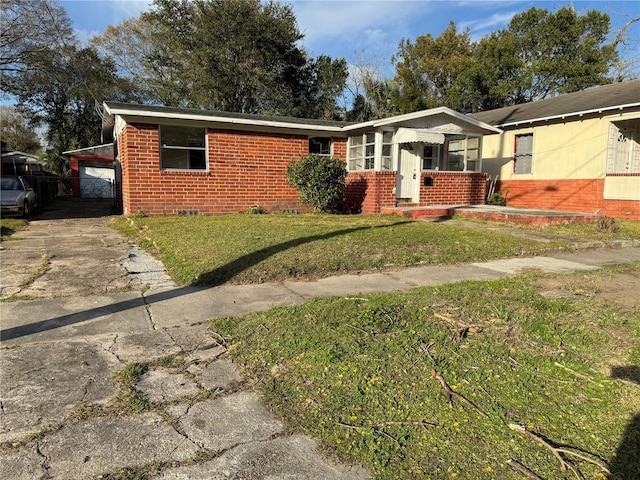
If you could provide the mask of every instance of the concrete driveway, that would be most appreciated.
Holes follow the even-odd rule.
[[[282,424],[265,409],[225,355],[226,350],[208,331],[204,322],[217,309],[215,301],[204,310],[184,308],[181,302],[198,291],[175,287],[159,264],[110,228],[110,204],[102,202],[65,202],[60,209],[48,210],[0,247],[1,288],[0,361],[0,479],[84,478],[127,473],[127,478],[199,479],[252,478],[368,478],[363,469],[335,464],[318,455],[313,439],[285,434]],[[233,305],[244,303],[243,308],[267,308],[274,303],[271,299],[251,300],[252,292],[243,290],[232,296],[220,291],[220,306],[234,312]],[[147,371],[127,387],[119,383],[114,375],[133,362],[144,363]]]

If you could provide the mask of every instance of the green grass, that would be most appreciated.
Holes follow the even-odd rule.
[[[518,424],[555,446],[567,446],[600,463],[606,463],[619,478],[640,478],[640,367],[640,308],[623,306],[578,294],[569,298],[547,298],[541,295],[540,277],[533,276],[490,282],[469,282],[402,293],[373,295],[356,299],[334,298],[313,300],[299,306],[280,308],[243,317],[213,320],[211,329],[227,338],[233,358],[257,385],[266,402],[284,421],[289,431],[301,432],[318,438],[326,452],[347,462],[363,464],[378,479],[430,478],[522,479],[506,465],[509,459],[517,460],[544,478],[565,479],[576,478],[571,471],[562,472],[554,455],[529,436],[510,429],[509,424]],[[437,313],[467,324],[482,325],[482,332],[459,339],[452,324],[434,317]],[[442,386],[433,374],[441,375],[451,388],[475,404],[487,417],[455,398],[449,407]],[[587,478],[606,478],[601,468],[577,457],[566,456]],[[567,291],[584,292],[590,288],[585,273],[567,276]],[[619,273],[640,277],[640,264],[627,267],[604,270],[589,275],[611,275]]]
[[[216,285],[231,281],[235,283],[255,283],[293,279],[311,279],[353,272],[374,271],[421,264],[450,264],[541,253],[569,244],[560,241],[544,243],[505,234],[443,223],[413,222],[394,216],[272,215],[238,215],[207,217],[120,217],[113,223],[118,230],[137,240],[142,246],[155,252],[164,263],[173,279],[180,284]]]
[[[640,240],[640,221],[636,221],[616,219],[604,220],[598,223],[561,225],[545,227],[544,231],[550,233],[566,236],[569,236],[594,240],[606,241],[613,240]]]
[[[11,235],[22,229],[26,228],[27,224],[27,221],[23,219],[9,218],[2,218],[0,221],[0,241],[4,241],[8,240]]]

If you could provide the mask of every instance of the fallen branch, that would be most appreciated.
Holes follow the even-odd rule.
[[[521,474],[525,477],[530,480],[543,480],[529,469],[525,466],[513,459],[509,459],[506,463],[515,471]]]
[[[564,458],[561,454],[572,455],[590,463],[598,467],[608,474],[611,473],[604,464],[589,457],[573,450],[561,447],[555,447],[539,436],[520,425],[514,424],[509,424],[509,427],[513,430],[524,434],[530,437],[552,452],[559,462],[562,471],[570,470],[575,474],[578,479],[583,478],[581,473],[576,466],[568,460]]]
[[[426,427],[437,427],[440,425],[433,423],[422,421],[384,421],[376,423],[371,426],[378,427],[388,425],[402,425]]]
[[[453,407],[452,398],[454,397],[466,404],[476,411],[479,414],[483,417],[488,418],[488,416],[473,403],[465,397],[451,389],[451,388],[447,383],[442,376],[437,374],[434,369],[432,371],[432,376],[439,381],[443,388],[445,392],[446,397],[450,407]]]
[[[469,325],[462,322],[454,319],[445,315],[434,312],[434,316],[439,319],[444,320],[456,327],[456,338],[459,342],[463,338],[469,334],[474,334],[481,333],[483,329],[481,326],[475,325]]]
[[[554,362],[554,365],[558,367],[563,369],[569,373],[579,378],[587,380],[595,383],[593,377],[586,375],[581,374],[557,362]]]

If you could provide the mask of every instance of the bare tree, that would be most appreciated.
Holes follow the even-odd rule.
[[[57,0],[0,0],[1,11],[0,32],[0,72],[4,76],[13,72],[24,70],[34,56],[48,49],[64,46],[75,43],[75,38],[69,17],[64,9],[58,4]]]

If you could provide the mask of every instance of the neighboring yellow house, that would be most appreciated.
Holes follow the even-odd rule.
[[[561,95],[541,101],[472,114],[471,117],[501,129],[504,133],[485,136],[483,140],[483,170],[493,178],[498,177],[497,190],[507,197],[507,205],[516,207],[597,213],[613,217],[640,220],[640,79],[621,83],[598,87],[579,92]]]

